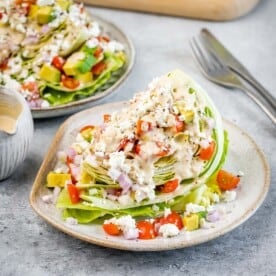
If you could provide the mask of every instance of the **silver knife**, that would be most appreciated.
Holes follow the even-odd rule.
[[[240,75],[243,79],[247,80],[270,104],[276,110],[276,98],[267,91],[251,74],[248,70],[224,47],[208,29],[205,28],[201,30],[201,37],[202,41],[207,49],[216,57],[222,62],[235,72]]]

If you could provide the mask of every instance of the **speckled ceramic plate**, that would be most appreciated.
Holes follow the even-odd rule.
[[[234,172],[243,171],[245,176],[241,178],[241,183],[237,191],[237,198],[234,202],[224,203],[219,206],[224,209],[225,214],[221,220],[215,224],[214,228],[197,230],[192,232],[188,232],[182,231],[181,235],[171,238],[163,238],[159,237],[153,240],[125,240],[121,237],[115,237],[106,235],[103,231],[101,226],[89,225],[69,225],[64,222],[61,217],[61,212],[52,205],[46,204],[42,201],[41,197],[49,192],[45,186],[46,177],[48,172],[54,167],[56,160],[56,152],[67,147],[73,140],[79,128],[88,124],[98,124],[102,119],[102,115],[119,109],[123,107],[124,103],[114,103],[95,107],[78,113],[69,118],[60,128],[55,137],[35,180],[30,196],[30,203],[34,210],[44,219],[49,223],[58,229],[70,235],[75,237],[97,245],[125,250],[142,251],[157,251],[182,248],[202,243],[216,238],[232,230],[247,220],[257,209],[262,203],[269,189],[270,177],[269,167],[262,152],[251,138],[243,131],[230,122],[224,121],[224,127],[228,132],[230,141],[228,158],[224,167],[228,170]]]
[[[70,114],[92,106],[94,104],[99,100],[114,92],[119,86],[127,77],[132,69],[134,62],[135,55],[135,51],[133,45],[131,41],[125,33],[113,24],[97,16],[92,15],[91,18],[99,23],[99,24],[103,30],[103,32],[113,39],[117,40],[122,43],[125,47],[125,51],[127,59],[126,64],[118,71],[114,72],[110,80],[104,85],[94,94],[88,97],[78,100],[74,101],[70,103],[46,108],[36,108],[31,110],[32,112],[33,118],[47,118],[60,116]]]

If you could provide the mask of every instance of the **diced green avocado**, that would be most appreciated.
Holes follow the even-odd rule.
[[[187,123],[191,123],[193,121],[194,115],[194,111],[190,110],[185,110],[187,111],[184,111],[182,115],[184,116],[186,124]]]
[[[188,216],[185,216],[183,219],[183,223],[185,227],[185,228],[187,231],[191,231],[195,230],[199,228],[199,218],[198,214],[192,214]]]
[[[65,11],[68,10],[69,7],[72,3],[72,1],[68,0],[56,0],[56,4],[63,10]]]
[[[75,53],[74,53],[68,58],[63,67],[63,69],[66,75],[71,76],[75,76],[89,72],[92,67],[96,62],[96,58],[93,56],[89,54],[82,52],[77,52]]]
[[[49,23],[52,19],[52,15],[53,7],[49,6],[42,6],[38,8],[37,13],[37,22],[42,25],[45,24]]]
[[[47,64],[44,64],[40,70],[39,73],[40,78],[44,80],[52,83],[56,83],[60,81],[61,74],[59,70],[52,66]]]
[[[71,26],[70,25],[70,30],[68,30],[68,34],[65,37],[63,41],[63,45],[70,45],[69,47],[63,48],[59,51],[59,55],[63,57],[66,57],[76,50],[89,38],[89,33],[84,30],[80,30]]]
[[[179,102],[176,102],[176,106],[178,110],[180,113],[184,118],[185,123],[191,123],[193,120],[194,116],[194,112],[193,110],[189,110],[185,109],[185,102],[181,101],[177,101]]]
[[[92,72],[88,71],[88,72],[81,74],[76,75],[76,79],[78,79],[81,83],[85,83],[85,84],[93,81],[93,76]]]
[[[180,143],[184,143],[188,141],[189,141],[189,135],[185,134],[181,132],[179,133],[177,133],[174,137],[175,142]]]

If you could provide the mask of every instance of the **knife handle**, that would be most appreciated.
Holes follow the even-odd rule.
[[[275,109],[276,109],[276,98],[253,77],[250,73],[251,72],[245,71],[235,70],[234,68],[230,68],[234,71],[239,74],[242,78],[246,80],[262,95],[266,100],[270,102],[271,106]]]
[[[276,110],[267,99],[260,96],[260,94],[258,94],[249,89],[245,86],[244,85],[240,85],[238,88],[242,90],[258,105],[265,113],[271,120],[276,126]]]

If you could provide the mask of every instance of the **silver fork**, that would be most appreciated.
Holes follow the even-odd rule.
[[[195,38],[192,38],[191,42],[190,42],[193,54],[198,64],[201,71],[206,78],[213,82],[224,86],[230,88],[237,88],[245,92],[265,113],[272,121],[276,125],[276,111],[270,104],[270,103],[260,96],[247,88],[235,73],[230,70],[230,69],[214,56],[201,46],[200,45]]]

